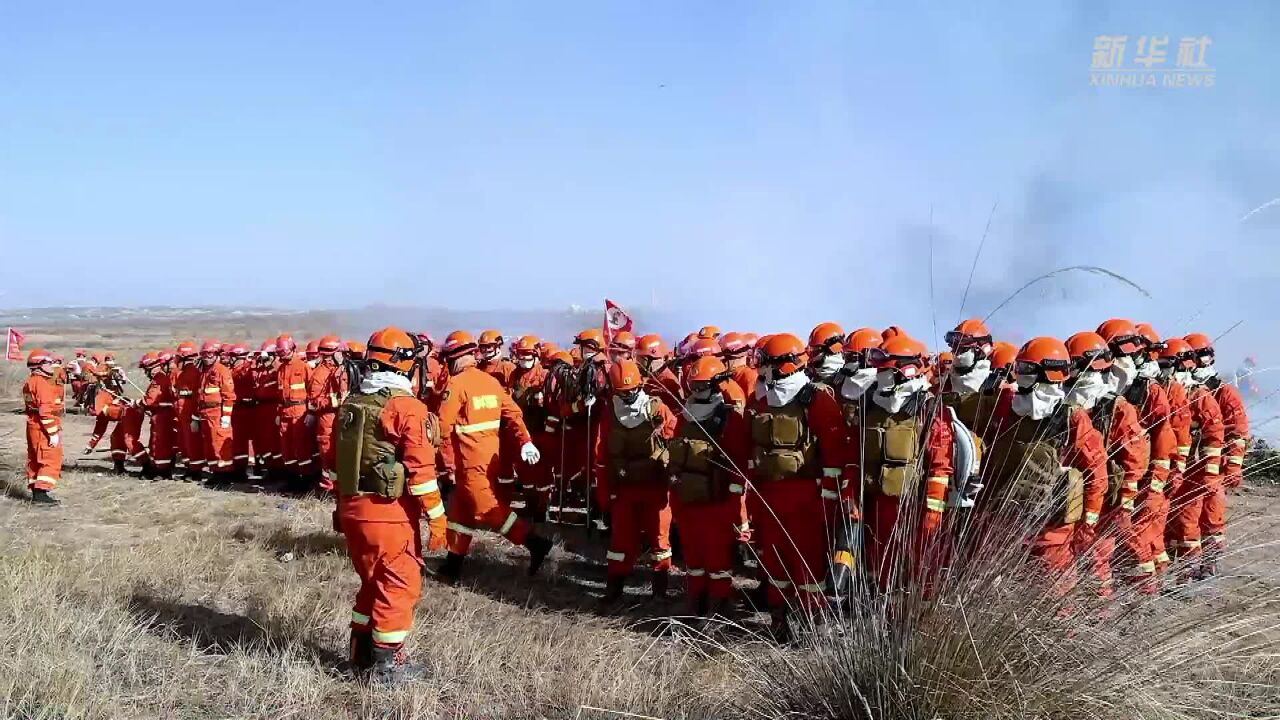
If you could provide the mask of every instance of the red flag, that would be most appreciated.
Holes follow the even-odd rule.
[[[603,327],[606,344],[612,343],[614,334],[625,331],[630,333],[633,328],[633,322],[629,315],[619,306],[611,300],[606,298]]]
[[[22,350],[21,346],[26,337],[19,331],[13,328],[9,328],[7,335],[7,347],[6,358],[10,361],[18,361],[22,360]]]

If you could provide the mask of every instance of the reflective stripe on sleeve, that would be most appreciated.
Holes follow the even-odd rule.
[[[1177,453],[1185,457],[1190,454],[1191,448],[1190,446],[1177,446]]]
[[[1091,525],[1096,525],[1099,520],[1099,513],[1095,512],[1087,512],[1085,516],[1085,520],[1086,524]]]
[[[791,581],[787,580],[782,580],[771,577],[769,577],[769,582],[775,587],[779,589],[786,589],[791,587],[792,585]]]
[[[842,468],[835,468],[827,467],[823,469],[823,476],[829,478],[839,478],[842,474]]]
[[[1121,508],[1130,511],[1134,510],[1134,500],[1131,498],[1126,498],[1121,500]]]
[[[438,481],[435,478],[422,483],[408,486],[411,494],[416,496],[439,491]]]
[[[1220,471],[1220,467],[1218,463],[1205,463],[1205,473],[1212,475],[1217,475]]]
[[[626,558],[626,554],[612,551],[608,551],[606,554],[606,560],[613,562],[623,562]]]
[[[353,610],[351,614],[351,622],[360,625],[368,625],[370,621],[370,617],[366,615]]]
[[[1243,457],[1235,455],[1229,455],[1227,459],[1228,464],[1237,465],[1243,465]]]
[[[474,531],[472,529],[454,522],[449,522],[447,525],[447,529],[451,530],[460,534],[469,535],[474,535]]]
[[[498,477],[498,483],[504,485],[511,484],[515,484],[515,478]]]
[[[729,492],[733,494],[744,494],[744,486],[740,484],[729,484]]]
[[[510,531],[517,522],[518,517],[515,512],[510,512],[506,520],[500,529],[498,533],[505,535]]]
[[[949,485],[949,478],[945,476],[932,476],[928,478],[928,482],[932,484],[936,484],[941,485],[945,487]]]
[[[1166,483],[1162,481],[1156,480],[1152,480],[1150,484],[1150,490],[1159,493],[1163,493],[1166,487]]]
[[[926,506],[929,511],[942,512],[946,510],[946,504],[945,500],[932,498],[926,498]]]
[[[1175,464],[1176,469],[1180,472],[1185,472],[1187,465],[1186,461],[1180,458]]]
[[[1157,459],[1150,462],[1155,467],[1163,469],[1170,469],[1170,461],[1166,459]]]
[[[443,504],[437,504],[428,508],[427,511],[428,518],[433,520],[441,517],[445,515],[445,510]]]
[[[821,498],[825,500],[837,500],[840,498],[839,494],[835,491],[827,490],[825,489],[821,491]]]
[[[797,587],[801,591],[811,593],[820,593],[824,591],[825,583],[819,583],[815,584],[802,584]]]
[[[216,394],[220,392],[220,388],[216,386],[211,387],[206,387],[202,389],[205,394]]]
[[[404,642],[408,635],[408,631],[384,631],[374,630],[372,633],[374,642],[385,644],[399,644]]]
[[[472,434],[500,429],[500,420],[489,421],[464,425],[463,424],[455,425],[454,432],[458,434]]]
[[[289,385],[289,389],[294,390],[306,390],[306,383],[294,383]]]
[[[1203,455],[1207,457],[1219,457],[1222,453],[1222,449],[1217,447],[1206,447],[1203,451]]]

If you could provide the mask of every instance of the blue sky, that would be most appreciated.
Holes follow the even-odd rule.
[[[1150,290],[1151,300],[1113,281],[1077,275],[1035,286],[992,320],[1006,334],[1069,333],[1115,314],[1150,320],[1167,331],[1222,330],[1245,317],[1223,348],[1274,357],[1278,207],[1239,224],[1244,212],[1280,195],[1280,86],[1275,80],[1280,4],[1259,2],[1004,3],[711,2],[219,3],[180,9],[172,3],[6,3],[0,10],[0,305],[127,304],[268,304],[295,307],[340,307],[382,302],[485,308],[594,304],[607,295],[633,307],[651,300],[695,324],[802,330],[825,318],[853,325],[899,323],[923,337],[954,323],[983,226],[999,201],[965,312],[986,311],[1031,276],[1070,264],[1102,264]],[[1095,35],[1153,35],[1182,36],[1210,36],[1207,60],[1217,71],[1213,89],[1090,88],[1088,70]],[[928,260],[933,245],[935,298],[930,302]]]

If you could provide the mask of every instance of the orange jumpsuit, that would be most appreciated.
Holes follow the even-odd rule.
[[[1093,535],[1100,520],[1109,486],[1107,471],[1107,455],[1102,434],[1094,426],[1086,410],[1067,407],[1066,437],[1062,447],[1062,465],[1080,471],[1084,479],[1083,507],[1084,517],[1081,523],[1050,523],[1027,538],[1031,558],[1040,565],[1058,594],[1067,594],[1076,584],[1076,556],[1072,542]],[[1035,422],[1021,417],[1012,411],[1013,387],[1002,392],[994,412],[986,439],[991,440],[1012,432],[1018,422]],[[1004,491],[1001,485],[1003,478],[994,477],[987,479],[992,486],[985,491],[988,497],[1000,497]],[[1002,468],[995,468],[992,472],[999,473]],[[991,511],[997,515],[1000,509],[996,508]]]
[[[307,386],[309,367],[299,353],[289,360],[281,362],[277,371],[277,379],[280,405],[278,415],[284,471],[305,476],[311,474],[314,434],[306,424],[307,406]]]
[[[1105,429],[1105,451],[1109,462],[1118,464],[1124,476],[1114,505],[1105,504],[1096,528],[1078,528],[1072,543],[1077,554],[1087,559],[1102,596],[1110,597],[1112,593],[1112,564],[1118,544],[1124,548],[1120,562],[1125,566],[1127,579],[1132,582],[1146,582],[1154,573],[1154,560],[1148,548],[1137,533],[1133,522],[1142,481],[1149,468],[1150,444],[1139,422],[1137,410],[1130,402],[1121,397],[1115,399],[1109,425]]]
[[[673,371],[666,366],[653,375],[646,375],[642,388],[647,395],[658,398],[669,408],[679,411],[683,407],[684,391],[679,380]]]
[[[23,387],[24,411],[27,417],[26,426],[27,453],[26,474],[29,490],[51,491],[55,489],[60,478],[63,460],[62,425],[60,418],[62,410],[62,395],[60,389],[49,376],[33,373],[26,381]],[[58,445],[51,444],[51,439],[58,436]]]
[[[1171,522],[1168,531],[1176,557],[1199,558],[1203,546],[1220,541],[1220,537],[1215,537],[1210,533],[1221,530],[1225,522],[1225,504],[1222,500],[1221,462],[1225,440],[1225,425],[1220,407],[1212,392],[1203,386],[1188,389],[1191,414],[1191,451],[1188,456],[1186,475],[1179,492],[1174,496]]]
[[[867,561],[876,570],[879,586],[887,591],[894,584],[906,580],[903,571],[907,568],[925,570],[933,560],[941,559],[938,530],[942,526],[953,469],[953,433],[949,422],[931,420],[938,417],[929,403],[917,402],[912,410],[916,415],[917,427],[927,427],[927,432],[920,433],[920,467],[927,472],[921,499],[897,497],[878,492],[869,492],[870,506],[866,523],[868,532]],[[823,483],[824,517],[829,520],[835,517],[836,501],[842,496],[854,509],[855,515],[860,511],[854,499],[858,482],[866,482],[869,490],[878,490],[879,478],[866,477],[861,464],[870,460],[863,457],[863,434],[855,423],[850,428],[846,467],[851,471],[845,476],[854,479],[843,487],[834,486],[829,480]],[[904,503],[910,508],[914,505],[923,509],[922,520],[907,527],[919,527],[919,536],[905,549],[901,547],[904,534],[898,527]],[[891,416],[899,419],[907,417],[904,411]],[[870,461],[879,467],[878,458]]]
[[[171,376],[165,372],[155,372],[141,402],[142,409],[150,415],[150,434],[148,445],[152,461],[159,472],[166,476],[171,472],[173,461],[175,423],[174,414],[175,397],[171,383]]]
[[[141,462],[145,460],[146,450],[141,441],[142,426],[145,415],[142,409],[134,406],[104,390],[100,390],[95,399],[95,425],[88,443],[88,448],[95,448],[111,423],[115,422],[110,439],[110,449],[113,462],[122,463],[126,461]]]
[[[1171,500],[1179,498],[1185,478],[1187,463],[1191,450],[1192,436],[1191,432],[1192,412],[1186,387],[1181,383],[1171,379],[1161,386],[1166,390],[1169,406],[1168,424],[1173,434],[1175,444],[1168,486],[1166,490],[1165,509],[1163,516],[1157,515],[1154,522],[1162,536],[1157,540],[1153,540],[1153,544],[1158,542],[1158,550],[1156,554],[1157,573],[1162,573],[1170,562],[1168,547],[1175,543],[1169,532],[1170,522],[1176,512]],[[1157,531],[1153,526],[1152,533]]]
[[[184,459],[188,473],[197,473],[204,469],[205,463],[204,447],[199,427],[192,429],[192,421],[198,419],[201,371],[194,363],[184,363],[176,371],[174,386],[176,398],[176,412],[178,447]]]
[[[235,394],[235,400],[231,424],[234,469],[241,474],[247,473],[250,457],[250,447],[254,440],[257,406],[257,390],[255,383],[257,378],[252,364],[247,361],[242,361],[231,370]],[[255,445],[252,449],[255,456],[259,456],[263,450]]]
[[[253,453],[257,464],[273,470],[278,469],[281,465],[281,429],[278,423],[280,398],[278,372],[273,362],[264,364],[256,363],[251,371],[254,377],[253,386],[256,403],[253,409],[252,437]]]
[[[547,413],[543,393],[546,370],[536,363],[532,368],[526,369],[517,367],[511,377],[509,386],[513,400],[521,409],[524,422],[534,444],[538,449],[543,458],[538,464],[530,465],[519,460],[519,448],[513,441],[503,445],[504,463],[510,463],[524,500],[512,501],[512,508],[520,509],[521,502],[529,517],[536,518],[545,517],[554,484],[550,470],[554,439],[546,426]]]
[[[516,366],[509,360],[499,358],[492,360],[483,360],[477,363],[476,367],[481,370],[491,375],[500,382],[503,387],[509,389],[511,386],[512,377],[516,370]]]
[[[313,372],[308,382],[309,409],[315,414],[316,446],[323,472],[328,482],[332,484],[336,458],[332,435],[335,422],[337,409],[348,393],[348,380],[345,368],[325,359]]]
[[[659,471],[656,477],[637,480],[625,478],[614,465],[606,451],[610,434],[619,425],[610,401],[601,416],[600,441],[597,446],[597,474],[608,493],[608,505],[612,526],[607,555],[608,563],[607,574],[609,578],[624,578],[629,576],[638,557],[642,542],[647,541],[651,549],[654,571],[660,573],[669,571],[672,564],[672,552],[670,543],[671,513],[668,479],[665,472]],[[665,440],[674,437],[677,425],[677,418],[660,399],[651,398],[658,431]]]
[[[232,472],[234,464],[234,451],[231,421],[236,399],[235,388],[231,370],[218,360],[203,370],[200,381],[200,431],[207,466],[211,472],[220,474]]]
[[[455,486],[449,498],[447,539],[449,552],[461,556],[467,555],[474,535],[481,529],[493,530],[501,534],[514,544],[523,544],[529,536],[529,525],[494,495],[499,469],[500,433],[504,424],[517,434],[521,446],[530,439],[519,408],[495,378],[473,366],[449,378],[448,387],[442,402],[439,420],[443,455],[446,465],[455,476]]]
[[[391,396],[383,409],[379,420],[383,436],[396,447],[397,458],[406,468],[406,492],[395,500],[374,495],[337,496],[337,516],[352,562],[361,582],[352,611],[351,627],[356,633],[370,632],[376,646],[396,647],[402,644],[412,628],[414,608],[422,592],[420,520],[423,513],[428,517],[432,547],[445,535],[446,518],[438,487],[434,462],[435,451],[426,434],[428,415],[425,405],[411,395]]]
[[[1223,418],[1225,438],[1224,453],[1223,484],[1226,489],[1239,487],[1243,480],[1243,461],[1248,448],[1249,432],[1249,424],[1246,407],[1236,386],[1224,383],[1215,377],[1216,388],[1212,388],[1214,398],[1218,403]],[[1220,542],[1221,531],[1216,533],[1219,537],[1216,542]],[[1225,517],[1225,497],[1222,512]]]
[[[1148,577],[1156,575],[1168,560],[1164,544],[1164,535],[1169,508],[1168,487],[1178,450],[1176,434],[1172,423],[1169,396],[1165,387],[1154,381],[1146,381],[1147,392],[1139,421],[1150,439],[1150,466],[1140,488],[1134,520],[1134,530],[1142,546],[1142,555],[1151,559],[1151,565],[1142,569]],[[1145,590],[1154,591],[1159,588],[1153,583],[1149,583]]]
[[[739,524],[745,489],[744,477],[750,457],[750,433],[742,409],[729,405],[724,408],[722,421],[707,420],[696,424],[685,414],[679,415],[674,437],[697,436],[704,430],[719,445],[724,467],[720,469],[727,482],[728,495],[697,503],[681,502],[678,490],[672,493],[672,511],[681,533],[682,549],[686,570],[686,592],[691,611],[697,612],[700,598],[705,597],[714,603],[727,601],[732,597],[735,551],[739,538]]]
[[[731,379],[737,386],[741,388],[745,397],[750,397],[754,394],[756,385],[758,380],[758,372],[756,369],[744,364],[731,370]]]
[[[823,490],[839,489],[845,474],[847,452],[847,436],[840,407],[831,394],[815,389],[804,415],[808,431],[817,441],[820,470],[816,474],[770,479],[762,476],[753,469],[747,471],[753,482],[747,496],[749,512],[755,526],[753,536],[757,541],[760,563],[768,578],[768,605],[775,610],[781,610],[794,600],[804,609],[826,604],[823,592],[828,570],[828,549]],[[769,410],[767,399],[753,394],[748,401],[747,418]]]

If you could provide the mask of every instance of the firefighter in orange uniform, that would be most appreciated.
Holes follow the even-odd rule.
[[[687,581],[686,595],[691,614],[709,617],[725,613],[732,594],[734,553],[740,538],[741,512],[750,447],[750,437],[742,409],[726,402],[721,386],[733,384],[731,373],[719,358],[707,357],[695,361],[686,375],[688,398],[679,416],[675,434],[668,444],[669,458],[667,469],[672,485],[672,505],[675,519],[681,530]]]
[[[316,445],[323,476],[319,487],[325,491],[332,491],[335,456],[332,441],[333,430],[337,409],[349,391],[348,380],[344,365],[341,339],[333,334],[320,339],[318,346],[321,361],[308,380],[309,408],[315,417]]]
[[[1066,594],[1076,586],[1074,541],[1095,538],[1109,486],[1105,442],[1085,409],[1066,404],[1064,385],[1070,374],[1071,360],[1066,345],[1054,337],[1036,337],[1019,348],[1013,369],[1015,386],[1002,392],[987,438],[987,486],[979,503],[991,522],[1011,522],[1019,534],[1028,526],[1032,528],[1025,542],[1056,594]],[[990,498],[998,498],[1003,507],[992,507]],[[1050,509],[1044,510],[1044,498],[1051,498]]]
[[[167,365],[160,353],[152,352],[144,355],[138,364],[150,381],[139,406],[150,418],[150,432],[148,446],[155,475],[164,479],[172,479],[175,421],[174,414],[175,398]]]
[[[205,466],[204,448],[199,428],[199,401],[201,372],[198,365],[199,351],[192,341],[183,341],[178,345],[176,353],[177,362],[173,384],[176,398],[175,408],[177,425],[178,448],[184,460],[185,479],[189,481],[199,481]]]
[[[525,335],[517,340],[512,350],[516,368],[511,378],[510,392],[515,403],[521,409],[524,421],[534,444],[543,458],[551,458],[555,440],[546,428],[547,409],[543,390],[547,374],[539,361],[538,338]],[[520,510],[516,503],[523,502],[524,515],[537,523],[545,520],[550,498],[554,485],[550,472],[551,462],[544,461],[533,464],[517,462],[512,458],[523,499],[512,502],[512,508]]]
[[[827,524],[823,522],[826,503],[837,497],[845,476],[847,438],[840,408],[832,395],[813,384],[806,373],[805,344],[793,334],[771,335],[760,347],[761,376],[746,412],[752,435],[752,452],[749,471],[751,482],[747,497],[762,565],[769,579],[768,598],[775,634],[785,637],[790,629],[786,611],[790,602],[803,612],[825,604],[824,585],[828,570]]]
[[[442,358],[448,365],[450,375],[439,418],[443,458],[455,484],[449,499],[448,554],[436,573],[437,579],[452,584],[458,581],[474,535],[481,530],[496,531],[514,544],[523,545],[530,550],[529,575],[535,575],[553,545],[495,496],[494,488],[498,479],[500,438],[503,431],[516,435],[522,461],[535,465],[541,456],[530,439],[519,408],[495,378],[477,368],[477,345],[468,333],[457,331],[447,337],[441,351]]]
[[[403,645],[413,625],[414,608],[421,593],[422,559],[420,529],[421,516],[426,514],[429,529],[428,550],[435,551],[444,548],[447,520],[435,472],[434,423],[424,404],[413,396],[409,377],[415,366],[416,340],[400,329],[388,327],[371,335],[365,354],[365,372],[360,383],[340,406],[334,432],[338,502],[334,515],[335,530],[344,534],[351,559],[361,583],[351,614],[351,666],[358,672],[370,672],[375,679],[389,681],[403,680],[409,667]]]
[[[609,358],[611,362],[617,362],[621,360],[634,360],[637,347],[637,341],[636,337],[633,333],[626,331],[619,331],[613,335],[610,341],[608,351]]]
[[[1150,531],[1150,541],[1158,575],[1163,575],[1171,561],[1169,551],[1175,540],[1169,533],[1175,511],[1172,505],[1174,499],[1181,497],[1187,469],[1187,462],[1192,449],[1192,411],[1187,387],[1192,384],[1191,371],[1195,366],[1193,349],[1182,338],[1174,337],[1162,342],[1158,351],[1159,381],[1167,396],[1169,408],[1168,423],[1173,435],[1175,446],[1162,513],[1155,513]]]
[[[683,391],[680,381],[668,365],[668,347],[657,334],[641,336],[637,341],[636,360],[645,378],[643,389],[647,395],[661,399],[669,407],[680,408],[683,398]]]
[[[221,362],[222,346],[216,340],[206,340],[201,347],[200,355],[201,369],[199,407],[199,429],[202,440],[207,468],[210,474],[209,486],[214,487],[224,487],[232,483],[234,470],[234,446],[232,440],[232,415],[234,411],[236,396],[232,372]]]
[[[281,443],[281,431],[278,425],[280,395],[278,381],[278,373],[275,362],[276,342],[273,338],[263,342],[254,357],[251,371],[255,403],[252,416],[252,442],[257,474],[261,478],[269,478],[276,481],[280,480],[280,470],[282,466]]]
[[[501,358],[500,354],[505,340],[498,330],[485,330],[480,335],[478,341],[479,350],[477,368],[495,377],[504,388],[510,388],[511,375],[514,371],[514,365],[508,360]]]
[[[277,387],[279,394],[278,426],[280,430],[282,462],[282,473],[285,478],[287,490],[294,492],[304,491],[312,486],[312,460],[314,437],[308,420],[307,395],[307,382],[310,371],[306,359],[298,354],[296,343],[289,335],[281,335],[276,341],[276,352],[279,363],[277,369]]]
[[[814,327],[810,334],[807,349],[810,364],[809,371],[811,378],[832,387],[840,381],[839,374],[845,364],[843,353],[843,342],[845,335],[843,328],[834,322],[823,322]]]
[[[1215,355],[1211,339],[1204,334],[1194,333],[1183,338],[1191,346],[1196,366],[1191,372],[1192,380],[1218,408],[1222,424],[1222,444],[1218,454],[1206,458],[1200,473],[1203,496],[1200,524],[1203,557],[1197,572],[1200,577],[1216,575],[1218,559],[1225,548],[1225,531],[1227,507],[1226,490],[1228,486],[1238,486],[1242,479],[1243,459],[1248,446],[1249,426],[1245,407],[1236,387],[1221,381],[1214,363]],[[1198,393],[1193,393],[1193,404],[1199,400]],[[1211,456],[1210,448],[1206,447],[1203,454]]]
[[[223,357],[225,365],[231,372],[235,394],[234,408],[231,419],[231,439],[233,458],[232,474],[237,482],[247,482],[250,457],[250,453],[256,427],[257,391],[255,384],[254,364],[250,357],[248,346],[243,343],[234,343],[224,347]],[[255,456],[261,453],[261,449],[255,446],[251,449]]]
[[[50,493],[56,489],[61,473],[63,458],[61,419],[62,399],[52,380],[53,368],[53,356],[48,351],[36,348],[29,353],[26,364],[31,373],[23,387],[24,411],[27,417],[26,428],[27,452],[26,475],[32,503],[44,505],[57,505],[61,503]]]
[[[89,456],[97,446],[109,426],[114,424],[109,441],[114,472],[120,474],[125,472],[126,460],[142,463],[145,467],[149,464],[145,449],[140,440],[144,415],[143,411],[124,396],[123,373],[112,365],[97,387],[97,392],[93,402],[95,425],[83,453]]]
[[[677,418],[660,398],[650,397],[643,390],[643,377],[636,362],[623,360],[610,368],[611,409],[602,413],[600,432],[602,440],[597,460],[598,474],[608,493],[612,528],[607,555],[608,563],[606,590],[601,602],[610,606],[622,598],[625,582],[638,558],[644,540],[650,548],[653,562],[652,593],[655,598],[666,597],[672,558],[670,542],[671,512],[667,469],[667,441],[675,435]]]
[[[1085,331],[1074,334],[1067,341],[1072,368],[1065,399],[1068,406],[1086,410],[1103,439],[1108,464],[1109,488],[1098,523],[1093,527],[1078,527],[1073,542],[1077,555],[1087,558],[1102,598],[1113,595],[1112,562],[1123,566],[1126,582],[1146,585],[1155,576],[1154,560],[1133,523],[1140,497],[1141,485],[1149,467],[1150,443],[1139,422],[1137,408],[1122,395],[1136,378],[1136,368],[1131,357],[1123,356],[1119,362],[1113,356],[1105,339],[1097,333]],[[1117,343],[1129,350],[1131,341],[1117,334]]]
[[[755,369],[750,366],[749,358],[752,352],[752,348],[747,342],[743,334],[735,332],[729,332],[722,335],[719,339],[721,349],[720,357],[731,374],[732,380],[743,392],[744,397],[749,397],[753,392],[758,378]]]

